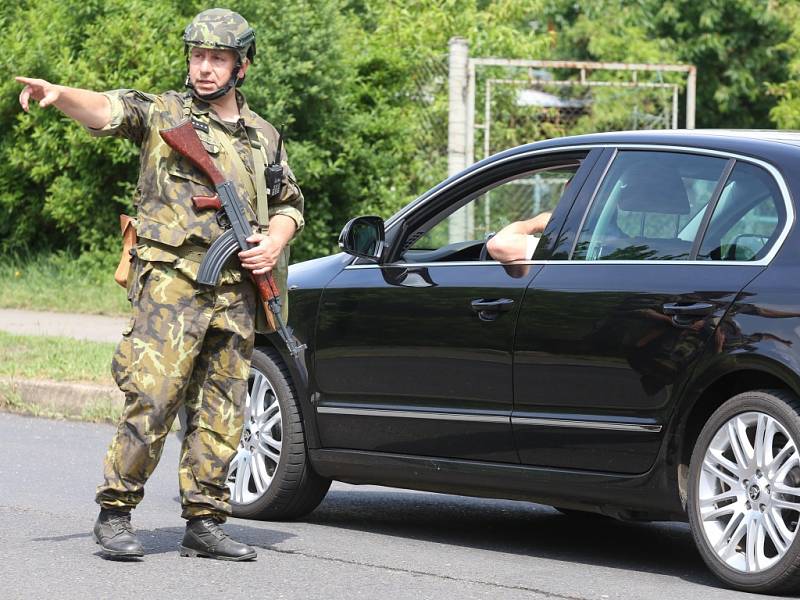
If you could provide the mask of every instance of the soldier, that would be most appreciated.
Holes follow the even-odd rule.
[[[133,315],[113,358],[112,373],[126,396],[124,413],[105,460],[103,483],[97,489],[96,501],[102,506],[93,533],[105,556],[115,558],[142,557],[144,551],[131,526],[130,514],[144,496],[144,485],[159,460],[165,438],[181,405],[185,406],[188,424],[181,452],[179,472],[183,517],[188,520],[180,555],[240,561],[256,559],[256,550],[229,537],[220,526],[231,512],[226,481],[228,467],[240,440],[258,302],[247,271],[259,274],[272,271],[284,295],[289,241],[303,226],[303,198],[282,152],[283,191],[268,200],[263,168],[279,147],[276,129],[250,110],[239,89],[255,56],[255,34],[243,17],[229,10],[213,9],[202,12],[186,27],[183,38],[188,71],[185,84],[189,91],[151,95],[130,89],[101,93],[55,85],[43,80],[17,77],[25,86],[19,98],[25,112],[32,97],[41,107],[52,105],[87,128],[94,136],[115,135],[130,139],[140,147],[140,171],[136,194],[138,243],[127,289]],[[196,211],[190,198],[215,194],[210,181],[163,142],[158,130],[172,127],[189,118],[218,169],[235,184],[240,198],[246,201],[254,234],[247,240],[256,245],[239,254],[241,266],[229,263],[215,288],[195,283],[200,261],[208,247],[223,231],[213,210]]]

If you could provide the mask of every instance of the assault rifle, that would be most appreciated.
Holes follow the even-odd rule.
[[[171,148],[187,159],[210,179],[216,188],[217,194],[212,197],[193,197],[192,201],[197,209],[222,209],[230,227],[211,245],[203,259],[197,278],[198,283],[208,285],[216,285],[224,263],[235,253],[253,247],[246,239],[253,233],[243,206],[239,199],[233,181],[225,179],[222,173],[216,168],[195,131],[191,121],[188,120],[172,128],[159,130],[159,134]],[[306,345],[298,345],[281,317],[280,293],[271,273],[258,275],[251,273],[268,320],[286,344],[291,355],[295,358]]]

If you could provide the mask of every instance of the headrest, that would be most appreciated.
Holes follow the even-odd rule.
[[[618,208],[625,211],[667,214],[690,214],[690,206],[686,189],[680,174],[675,167],[667,162],[655,164],[651,161],[631,164],[623,175],[619,199]]]

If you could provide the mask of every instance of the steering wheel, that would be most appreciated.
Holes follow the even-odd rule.
[[[481,248],[479,256],[479,261],[485,261],[490,259],[488,251],[488,242],[497,232],[489,232],[485,237],[483,245]]]

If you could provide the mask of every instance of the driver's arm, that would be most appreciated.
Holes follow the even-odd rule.
[[[529,254],[529,236],[543,232],[551,216],[551,212],[545,212],[527,220],[514,222],[503,228],[487,242],[487,249],[492,258],[501,262],[509,262],[517,260],[527,260],[531,258]]]

